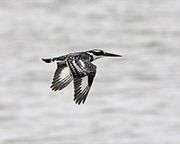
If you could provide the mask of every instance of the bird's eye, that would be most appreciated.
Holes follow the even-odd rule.
[[[104,53],[104,51],[101,51],[102,56]]]
[[[104,53],[102,50],[98,50],[97,53],[101,55],[105,54]]]

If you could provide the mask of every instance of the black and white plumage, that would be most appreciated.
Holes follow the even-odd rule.
[[[57,68],[54,75],[53,81],[51,86],[52,90],[57,91],[55,90],[60,90],[66,87],[73,79],[72,75],[69,68],[65,62],[57,62]]]
[[[56,62],[57,62],[57,68],[54,75],[51,87],[53,91],[61,90],[67,86],[72,80],[74,84],[74,99],[75,103],[79,104],[84,103],[86,99],[96,74],[96,67],[94,64],[90,63],[95,60],[104,56],[119,57],[121,57],[121,55],[111,54],[112,53],[107,53],[99,49],[89,50],[91,51],[82,52],[70,53],[70,54],[58,57],[45,59],[43,58],[42,60],[47,63]]]

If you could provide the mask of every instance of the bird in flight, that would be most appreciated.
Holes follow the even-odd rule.
[[[84,104],[96,74],[96,66],[91,62],[93,61],[100,58],[105,57],[123,57],[120,55],[104,52],[103,50],[97,49],[87,51],[83,52],[77,52],[57,57],[51,58],[42,58],[43,61],[47,63],[56,62],[57,62],[57,68],[54,75],[51,87],[53,91],[61,90],[67,86],[72,80],[74,84],[74,100],[76,104],[81,104],[81,102]]]

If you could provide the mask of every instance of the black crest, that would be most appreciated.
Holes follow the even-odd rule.
[[[93,49],[95,50],[90,50],[89,52],[97,56],[103,55],[104,53],[104,51],[99,49]]]

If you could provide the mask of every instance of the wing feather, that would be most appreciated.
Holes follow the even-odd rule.
[[[57,68],[54,75],[51,87],[53,91],[61,90],[67,86],[73,79],[72,75],[69,68],[65,62],[62,63],[60,62],[57,63]]]
[[[84,61],[77,59],[71,59],[71,57],[68,61],[68,64],[73,76],[74,82],[74,100],[76,104],[81,104],[81,102],[84,103],[86,99],[94,79],[96,72],[96,66],[92,64],[92,63],[88,61]]]

